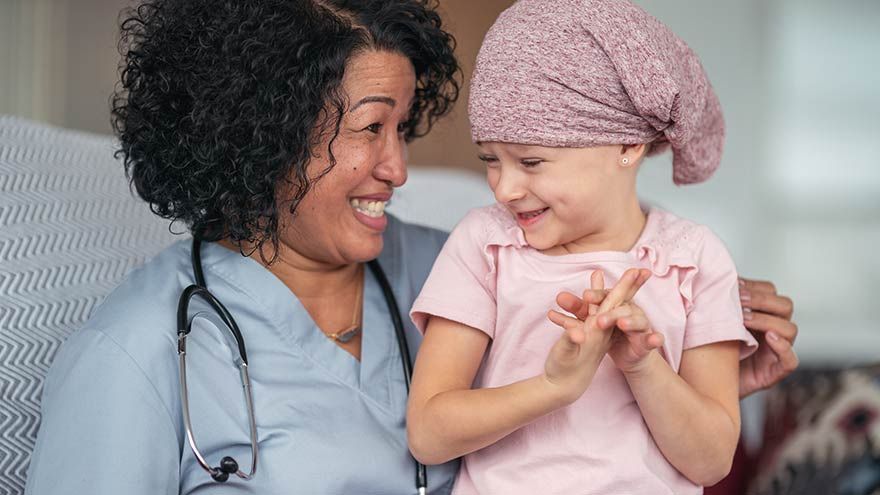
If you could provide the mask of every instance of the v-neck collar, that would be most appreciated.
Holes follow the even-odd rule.
[[[209,288],[218,283],[224,283],[249,296],[250,302],[258,306],[254,311],[270,322],[270,326],[282,340],[299,348],[303,356],[336,380],[365,396],[387,411],[392,409],[391,374],[399,369],[390,367],[399,360],[393,326],[381,288],[370,270],[363,270],[364,282],[361,357],[360,361],[326,337],[297,297],[284,283],[261,264],[215,243],[203,243],[203,263]],[[212,271],[221,276],[212,281],[210,275]],[[243,329],[245,341],[249,338]]]

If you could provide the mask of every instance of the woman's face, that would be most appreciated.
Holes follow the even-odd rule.
[[[406,166],[407,152],[401,128],[408,118],[410,105],[415,93],[415,72],[409,59],[397,53],[369,50],[352,57],[346,68],[342,88],[350,103],[342,119],[338,135],[331,146],[337,163],[324,177],[312,183],[312,188],[298,205],[295,217],[285,214],[289,210],[282,205],[279,226],[279,235],[282,246],[281,258],[289,258],[285,251],[292,250],[293,255],[318,264],[334,266],[366,261],[378,257],[383,247],[382,235],[387,223],[384,208],[395,188],[405,183],[407,176]],[[316,177],[331,165],[327,147],[331,136],[327,136],[316,150],[307,170],[310,178]],[[282,190],[280,199],[283,204],[285,194]]]

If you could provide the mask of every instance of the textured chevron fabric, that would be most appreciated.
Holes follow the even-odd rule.
[[[147,205],[132,195],[120,161],[114,159],[115,140],[111,137],[68,131],[13,117],[0,116],[0,495],[22,494],[30,454],[39,424],[39,403],[43,378],[59,345],[70,332],[82,324],[107,293],[118,284],[129,270],[140,264],[176,239],[168,230],[168,222],[152,215]]]

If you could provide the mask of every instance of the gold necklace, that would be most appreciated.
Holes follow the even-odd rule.
[[[360,320],[362,301],[364,281],[362,276],[363,272],[362,264],[358,271],[359,275],[355,277],[358,281],[356,297],[351,325],[340,331],[334,333],[324,334],[329,338],[339,343],[348,343],[361,331],[362,327]]]

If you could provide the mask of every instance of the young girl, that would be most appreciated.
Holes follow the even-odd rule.
[[[757,346],[743,325],[735,267],[722,243],[706,228],[655,208],[642,209],[636,193],[636,172],[644,156],[672,146],[675,183],[684,184],[705,181],[719,165],[724,129],[719,104],[694,53],[659,21],[625,0],[522,0],[501,15],[484,40],[471,86],[470,114],[472,131],[498,204],[470,212],[451,234],[411,312],[412,319],[425,334],[416,365],[408,411],[409,446],[418,459],[430,465],[463,456],[454,494],[694,494],[727,475],[739,435],[738,362]]]

